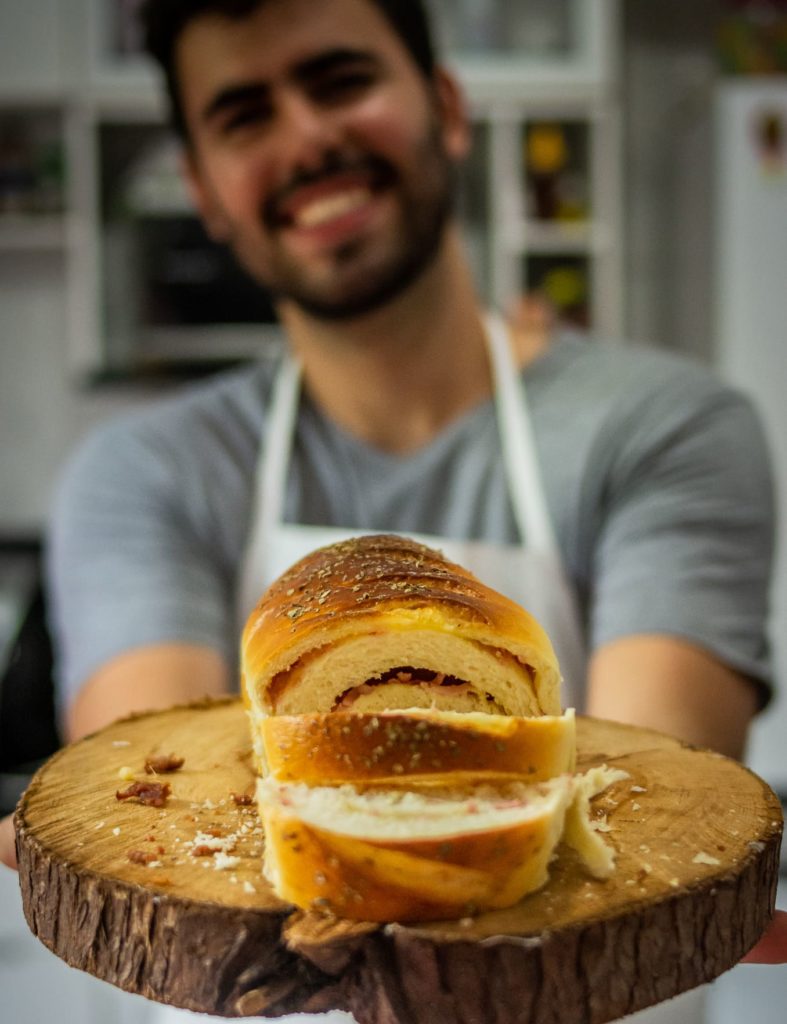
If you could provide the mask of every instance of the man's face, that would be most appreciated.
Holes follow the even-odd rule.
[[[350,317],[373,309],[400,292],[429,263],[440,242],[450,210],[454,164],[466,149],[467,135],[460,104],[450,82],[441,77],[437,87],[427,83],[382,13],[366,0],[271,0],[242,21],[207,15],[192,22],[180,38],[176,53],[178,78],[192,149],[188,167],[192,189],[207,227],[214,237],[229,244],[244,267],[275,294],[324,319]]]

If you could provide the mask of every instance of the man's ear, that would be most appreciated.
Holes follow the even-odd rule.
[[[447,153],[456,160],[462,160],[469,152],[471,141],[471,131],[465,98],[458,80],[445,68],[438,66],[434,72],[435,94],[438,113],[441,123],[444,143]]]
[[[224,214],[212,191],[209,183],[205,179],[192,152],[188,149],[183,152],[181,160],[181,169],[191,199],[199,215],[205,230],[212,240],[219,243],[225,243],[229,241],[230,234],[229,227]]]

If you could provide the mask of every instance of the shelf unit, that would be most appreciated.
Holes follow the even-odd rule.
[[[447,63],[457,71],[468,99],[477,144],[463,177],[462,211],[471,259],[484,297],[499,308],[510,309],[519,295],[541,284],[532,275],[552,273],[564,291],[585,287],[581,316],[596,331],[610,337],[622,336],[621,148],[617,85],[618,0],[433,0],[450,51]],[[147,141],[163,139],[164,103],[154,72],[137,55],[108,52],[117,0],[72,0],[67,20],[53,0],[28,0],[26,17],[33,18],[37,7],[49,22],[59,18],[62,56],[57,108],[61,117],[67,170],[63,214],[33,220],[0,218],[0,251],[62,251],[65,255],[70,314],[69,360],[78,378],[145,370],[165,362],[248,357],[271,332],[258,324],[157,323],[142,331],[122,302],[135,291],[133,244],[134,212],[109,211],[108,190],[119,189],[123,174],[111,149],[124,132],[133,133],[141,154]],[[583,142],[585,211],[571,219],[538,217],[529,207],[526,144],[532,126],[567,128],[568,141],[580,130]],[[157,213],[165,220],[183,216],[183,198],[170,180]],[[0,78],[0,114],[10,100]],[[52,101],[51,72],[43,76]],[[32,86],[24,94],[32,104],[37,90]]]
[[[45,94],[0,92],[0,254],[62,251],[66,247],[69,230],[69,219],[66,213],[66,183],[64,177],[64,109],[61,100]]]

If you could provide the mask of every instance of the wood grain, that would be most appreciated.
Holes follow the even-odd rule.
[[[409,926],[341,922],[294,910],[274,897],[260,873],[263,838],[254,807],[238,805],[234,797],[252,793],[254,783],[246,718],[239,701],[222,701],[133,717],[60,751],[38,772],[19,804],[15,820],[23,904],[30,929],[64,961],[129,991],[166,1003],[226,1016],[275,1015],[302,1010],[348,1009],[364,1024],[601,1024],[708,981],[735,964],[759,937],[773,914],[783,816],[778,800],[762,781],[735,762],[649,731],[591,719],[578,720],[579,768],[607,762],[630,775],[594,801],[593,814],[610,827],[606,837],[617,853],[617,873],[607,882],[590,879],[563,848],[546,888],[509,909],[454,922]],[[146,758],[171,754],[184,758],[183,768],[161,777],[173,791],[162,809],[115,798],[133,779],[152,780],[143,770]],[[207,837],[227,847],[219,854],[193,855]]]

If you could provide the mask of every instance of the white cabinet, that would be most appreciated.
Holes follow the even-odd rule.
[[[28,35],[49,39],[60,23],[61,43],[45,60],[70,87],[57,104],[66,158],[65,216],[37,226],[38,244],[62,245],[68,264],[70,363],[79,376],[152,370],[165,364],[245,357],[257,348],[273,315],[268,303],[205,238],[189,210],[178,175],[176,151],[166,129],[164,104],[156,75],[136,50],[131,13],[139,0],[40,0],[25,6]],[[566,318],[616,337],[621,336],[621,170],[617,84],[617,0],[431,0],[448,57],[465,87],[474,124],[475,147],[463,177],[461,208],[471,257],[482,293],[489,302],[508,310],[529,290],[545,291]],[[14,22],[17,4],[0,0],[0,29]],[[0,76],[0,111],[8,88]],[[16,244],[9,221],[4,244]]]
[[[489,301],[506,310],[523,294],[534,291],[546,294],[563,318],[617,339],[622,333],[622,169],[618,82],[618,5],[616,0],[513,0],[481,3],[459,0],[434,0],[439,25],[464,85],[479,131],[474,160],[482,165],[470,170],[474,180],[486,180],[487,203],[467,220],[473,253],[486,238],[481,278]]]
[[[69,0],[0,0],[0,93],[12,96],[39,96],[44,93],[53,95],[67,84],[62,50],[63,20],[70,6]]]

